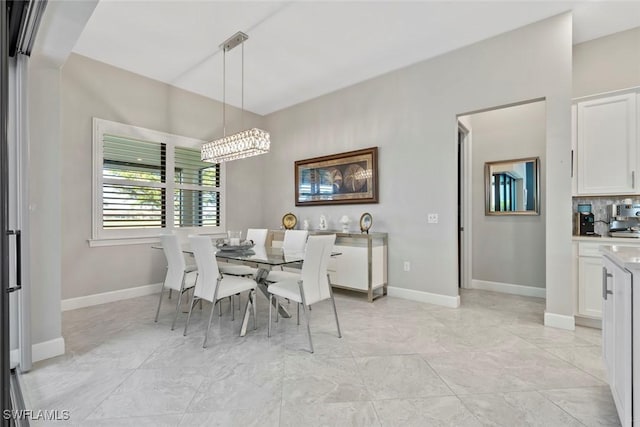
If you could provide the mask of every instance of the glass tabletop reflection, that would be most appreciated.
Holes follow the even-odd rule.
[[[270,265],[274,266],[300,262],[303,261],[304,256],[304,252],[294,252],[284,251],[280,248],[267,247],[261,246],[256,246],[247,250],[229,251],[217,249],[216,253],[216,257],[222,259],[226,259]]]

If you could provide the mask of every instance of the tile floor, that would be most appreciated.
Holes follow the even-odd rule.
[[[578,327],[574,332],[542,327],[545,300],[472,290],[461,292],[462,307],[453,309],[387,297],[370,304],[360,297],[342,293],[335,295],[344,338],[338,340],[329,303],[319,303],[312,311],[312,328],[316,354],[308,354],[305,330],[292,319],[281,320],[269,340],[266,335],[267,305],[265,298],[259,298],[258,330],[238,338],[239,316],[232,322],[225,303],[222,318],[215,317],[207,350],[201,348],[208,309],[196,310],[188,337],[181,335],[186,315],[181,312],[176,331],[170,331],[172,308],[165,300],[158,324],[153,321],[158,297],[152,295],[63,313],[63,332],[67,348],[66,355],[36,364],[31,372],[24,375],[25,390],[30,408],[70,410],[71,420],[67,424],[90,426],[447,426],[619,426],[610,391],[606,385],[600,356],[600,330]]]

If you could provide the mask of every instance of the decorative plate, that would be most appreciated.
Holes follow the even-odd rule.
[[[292,213],[288,213],[284,215],[282,219],[282,223],[285,229],[289,230],[294,229],[297,224],[297,217]]]
[[[360,227],[362,233],[366,232],[367,234],[369,230],[372,225],[372,215],[369,213],[363,213],[360,219]]]

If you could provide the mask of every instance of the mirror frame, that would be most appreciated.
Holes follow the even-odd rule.
[[[526,158],[512,159],[488,162],[485,162],[485,215],[489,216],[524,215],[540,215],[540,161],[539,157],[530,157]],[[517,163],[519,162],[534,162],[535,180],[535,184],[534,209],[525,211],[490,211],[491,197],[491,179],[490,172],[491,166],[510,163]]]

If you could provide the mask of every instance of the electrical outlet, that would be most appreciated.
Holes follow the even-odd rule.
[[[438,223],[438,214],[434,213],[430,213],[429,215],[428,213],[428,223],[433,224]]]
[[[404,271],[406,272],[410,271],[410,263],[409,261],[405,261],[404,264]]]

